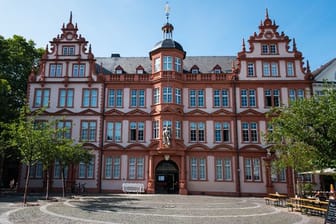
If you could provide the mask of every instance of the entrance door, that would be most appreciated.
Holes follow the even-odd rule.
[[[156,168],[155,173],[156,178],[155,185],[155,193],[162,194],[177,194],[179,191],[178,187],[179,185],[179,171],[177,165],[172,161],[161,161]]]

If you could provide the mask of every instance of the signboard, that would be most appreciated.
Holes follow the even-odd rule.
[[[332,199],[330,200],[329,200],[327,212],[325,218],[325,220],[324,224],[336,224],[336,200]]]

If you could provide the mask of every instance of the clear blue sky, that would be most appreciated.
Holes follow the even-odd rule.
[[[242,38],[247,40],[254,32],[258,32],[258,26],[265,17],[265,9],[268,8],[270,18],[279,25],[279,32],[283,31],[291,39],[295,38],[298,50],[302,52],[305,60],[309,60],[312,71],[316,69],[323,64],[336,57],[336,0],[330,0],[194,0],[170,0],[169,4],[171,8],[170,21],[175,27],[173,38],[181,44],[189,56],[219,56],[235,56],[241,49]],[[61,25],[69,21],[70,10],[73,14],[73,22],[78,24],[79,32],[91,44],[94,55],[98,57],[108,57],[113,52],[119,53],[123,56],[147,56],[154,44],[162,39],[161,27],[165,23],[164,6],[167,0],[59,0],[55,1],[47,0],[0,0],[0,34],[6,38],[11,37],[15,34],[20,35],[35,42],[37,47],[44,47],[61,32]]]

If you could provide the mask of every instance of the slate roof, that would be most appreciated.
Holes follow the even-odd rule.
[[[152,73],[151,60],[147,57],[96,57],[97,67],[96,65],[97,72],[99,72],[99,68],[102,63],[103,69],[103,73],[108,74],[115,73],[115,68],[120,65],[123,69],[125,73],[130,74],[136,74],[136,69],[140,64],[144,69],[146,73]],[[183,68],[185,73],[189,73],[192,67],[195,65],[199,68],[200,73],[212,73],[213,69],[216,65],[220,66],[223,72],[231,72],[232,62],[236,62],[234,63],[237,64],[237,60],[236,56],[187,56],[183,61]]]

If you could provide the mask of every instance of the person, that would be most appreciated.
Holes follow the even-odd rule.
[[[168,128],[166,126],[163,131],[163,144],[169,146],[170,144],[170,132]]]
[[[13,178],[10,182],[9,187],[10,185],[10,189],[14,189],[15,187],[15,179]]]

